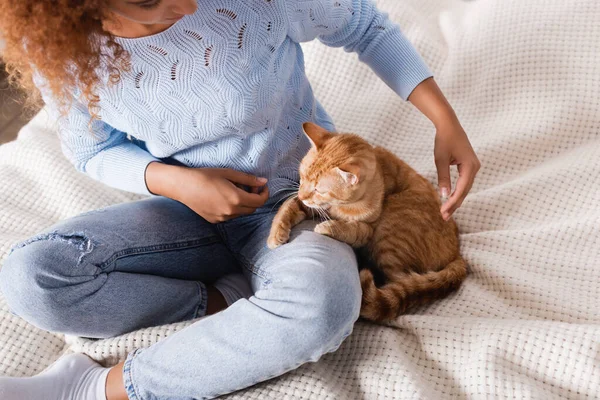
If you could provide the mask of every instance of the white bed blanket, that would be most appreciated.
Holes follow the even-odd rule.
[[[376,3],[390,14],[423,55],[466,130],[483,165],[470,195],[455,216],[461,230],[462,250],[471,272],[459,291],[445,300],[398,319],[390,328],[360,322],[338,351],[285,375],[229,396],[236,399],[565,399],[596,399],[600,397],[600,7],[598,0],[475,0],[380,0]],[[139,197],[105,187],[76,171],[61,155],[55,132],[47,124],[43,111],[22,131],[17,141],[0,147],[0,259],[5,258],[10,246],[61,219],[89,210]],[[319,99],[335,120],[338,131],[353,131],[390,148],[433,182],[437,182],[433,155],[434,126],[411,104],[403,102],[355,56],[314,42],[305,44],[307,72]],[[0,296],[0,375],[25,376],[37,374],[65,351],[82,351],[110,366],[136,347],[150,345],[181,328],[190,322],[146,329],[108,340],[88,341],[40,331],[9,313],[5,302]]]

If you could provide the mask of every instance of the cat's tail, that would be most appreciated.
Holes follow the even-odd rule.
[[[438,271],[433,271],[422,274],[414,272],[390,276],[386,275],[387,283],[380,287],[375,286],[372,272],[367,268],[360,270],[360,276],[363,295],[360,315],[364,318],[378,322],[390,321],[406,311],[409,307],[429,303],[434,300],[444,297],[460,287],[467,274],[467,267],[465,262],[460,256],[444,268]]]

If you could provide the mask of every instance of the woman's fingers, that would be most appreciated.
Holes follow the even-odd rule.
[[[438,175],[438,185],[442,198],[447,198],[451,192],[450,166],[450,160],[447,158],[440,158],[436,157],[435,162]]]
[[[244,172],[231,169],[223,169],[223,177],[235,183],[255,187],[261,187],[267,183],[267,179],[265,178],[255,176]]]
[[[441,208],[442,217],[447,221],[452,215],[462,204],[462,203],[469,192],[474,182],[475,176],[479,169],[479,162],[475,163],[458,164],[459,176],[457,181],[456,188],[446,203],[443,204]]]
[[[269,197],[268,187],[264,186],[262,191],[259,193],[249,193],[241,189],[237,189],[238,191],[239,201],[236,205],[240,207],[258,208],[265,204]]]

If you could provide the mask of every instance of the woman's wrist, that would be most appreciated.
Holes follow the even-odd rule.
[[[428,118],[437,129],[453,124],[459,124],[458,119],[453,109],[439,88],[433,77],[426,79],[419,84],[409,96],[408,100]]]
[[[171,198],[176,200],[179,198],[178,191],[179,193],[179,188],[177,176],[182,172],[183,167],[171,165],[160,162],[152,162],[148,164],[145,173],[145,177],[146,185],[150,193]]]

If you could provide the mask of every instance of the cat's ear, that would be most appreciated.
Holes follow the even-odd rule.
[[[347,184],[356,185],[359,181],[360,174],[360,170],[356,165],[349,164],[339,167],[335,167],[336,173],[337,171]]]
[[[303,125],[303,130],[311,142],[314,148],[318,148],[322,147],[323,143],[330,137],[330,132],[323,128],[318,125],[311,122],[305,122]]]

